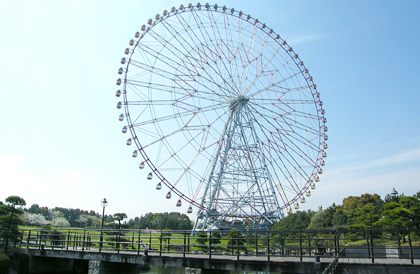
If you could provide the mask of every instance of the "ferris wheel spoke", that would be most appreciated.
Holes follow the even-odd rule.
[[[301,74],[301,72],[298,72],[294,74],[282,79],[281,80],[274,83],[268,86],[253,93],[248,96],[250,98],[252,98],[268,90],[269,90],[274,87],[279,86],[279,88],[281,88],[280,84],[285,82]],[[288,91],[289,91],[287,88],[285,89]],[[309,86],[306,87],[309,89]]]
[[[295,145],[296,148],[301,151],[301,155],[306,155],[307,157],[302,159],[306,160],[311,159],[300,147],[302,146],[307,148],[313,151],[317,151],[320,149],[317,146],[296,131],[294,131],[293,134],[278,134],[279,138],[279,140],[283,143],[284,147],[284,150],[288,150],[286,148],[286,144],[283,140],[283,138],[286,139],[292,144],[296,142],[300,143],[302,145],[301,146]],[[264,120],[268,123],[273,127],[275,127],[275,125],[274,125],[262,115],[254,108],[252,106],[250,107],[254,110],[251,115],[253,115],[255,120],[258,121],[259,119],[254,115],[257,114],[255,113],[260,114],[260,118]],[[267,140],[271,139],[266,134],[266,132],[272,132],[261,123],[258,123],[261,129],[261,131],[267,139]],[[313,162],[307,162],[312,165],[315,163]],[[282,135],[283,137],[282,139],[281,137]],[[289,126],[292,128],[294,127]],[[274,138],[273,134],[272,135]]]
[[[294,166],[296,171],[300,173],[300,170],[295,166],[299,167],[300,166],[296,159],[292,156],[287,148],[288,148],[295,152],[296,155],[298,155],[291,146],[286,143],[284,143],[284,148],[286,149],[283,151],[290,155],[290,158],[294,160],[292,161],[295,163],[290,162],[287,157],[286,159],[292,167],[293,166]],[[260,128],[262,133],[265,135],[265,130],[262,124],[257,122],[257,124]],[[253,117],[256,120],[254,121],[258,121],[256,117],[255,116],[255,112],[249,112]],[[292,144],[295,144],[292,142],[289,138],[289,142]],[[284,138],[288,139],[287,136],[284,136]],[[302,156],[301,158],[305,160]],[[290,171],[287,172],[290,174]],[[268,136],[265,137],[268,138]],[[298,147],[297,147],[298,149],[300,148]],[[300,175],[302,175],[301,173]]]
[[[189,35],[189,41],[188,41],[181,36],[174,36],[174,37],[185,50],[187,52],[189,52],[194,51],[197,56],[197,58],[190,57],[186,56],[188,60],[193,60],[196,62],[191,62],[191,66],[192,64],[194,67],[194,63],[196,63],[200,65],[196,66],[200,68],[202,73],[204,73],[208,74],[205,68],[213,69],[217,74],[218,72],[214,70],[212,66],[209,66],[209,62],[201,57],[202,54],[200,54],[199,49],[192,46],[190,44],[190,41],[192,41],[195,39],[199,41],[203,44],[197,36],[196,36],[194,31],[188,24],[184,24],[186,23],[183,17],[177,15],[177,17],[181,25],[187,29],[185,33]],[[171,24],[164,24],[170,33],[171,31],[172,28],[172,32],[176,31]],[[184,44],[185,45],[189,45],[190,49],[185,48]],[[191,37],[191,33],[195,35],[194,37]],[[178,40],[178,38],[182,39],[182,41]],[[222,76],[221,79],[225,79]],[[229,95],[226,92],[225,95]],[[221,76],[220,73],[219,71],[219,76]],[[207,54],[206,57],[208,58]],[[187,30],[189,29],[190,31]]]

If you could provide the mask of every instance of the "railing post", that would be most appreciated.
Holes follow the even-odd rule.
[[[308,233],[307,237],[308,243],[308,252],[310,258],[311,256],[311,252],[310,237],[310,232],[308,229],[307,233]]]
[[[374,253],[373,242],[372,231],[373,230],[369,229],[370,235],[370,245],[372,258],[371,262],[372,261],[373,264],[374,262]]]
[[[138,230],[138,239],[137,252],[138,250],[137,254],[139,255],[140,254],[141,240],[141,230]],[[133,239],[134,241],[134,237],[133,235]],[[133,234],[134,236],[134,231]]]
[[[400,233],[399,229],[397,229],[397,233],[398,245],[398,255],[399,259],[402,259],[401,242],[400,239]]]
[[[191,234],[189,232],[188,237],[187,242],[188,240],[187,247],[187,251],[189,254],[190,250],[190,238]]]
[[[186,251],[186,239],[187,231],[184,231],[184,237],[183,252],[183,258],[185,258],[186,254],[185,255]]]
[[[338,256],[338,243],[337,234],[337,230],[334,230],[334,255],[336,259]]]
[[[27,247],[28,249],[29,247],[31,235],[31,230],[29,230],[28,234]]]
[[[407,229],[408,233],[408,237],[409,251],[411,264],[414,264],[414,260],[412,246],[410,232],[408,227]]]
[[[149,247],[151,250],[152,246],[152,233],[149,229]]]
[[[208,238],[209,236],[208,243],[209,241],[208,247],[209,259],[211,259],[211,231],[209,231]]]
[[[302,262],[302,243],[301,230],[299,230],[299,252],[300,262]]]
[[[270,261],[270,233],[271,232],[267,231],[267,261]]]
[[[69,248],[70,242],[70,229],[67,235],[67,245],[66,250],[70,249]]]
[[[281,241],[281,255],[284,256],[284,246],[285,242],[283,234],[283,231],[280,235]]]
[[[161,256],[162,252],[162,229],[160,235],[159,240],[160,244],[159,245],[159,256]]]
[[[86,241],[86,230],[83,230],[83,236],[82,249],[82,253],[85,249]]]
[[[255,233],[255,247],[256,245],[255,250],[256,254],[254,255],[258,256],[258,235],[259,234]]]
[[[239,229],[236,234],[237,238],[236,241],[237,239],[237,260],[239,260],[239,255],[240,257],[239,253],[240,255],[239,244],[239,232],[240,234]]]

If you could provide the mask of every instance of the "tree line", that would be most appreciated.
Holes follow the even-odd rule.
[[[420,228],[420,191],[412,196],[399,195],[395,190],[393,194],[386,194],[384,201],[378,194],[364,194],[360,196],[350,196],[344,199],[341,205],[334,204],[326,209],[321,208],[317,211],[299,211],[289,215],[281,220],[272,227],[273,230],[292,230],[315,229],[338,229],[342,228],[353,229],[358,229],[381,228],[385,229],[404,228]]]
[[[58,227],[73,227],[90,228],[88,227],[99,228],[102,226],[102,215],[92,210],[86,210],[57,207],[53,208],[41,207],[36,203],[27,208],[22,207],[19,216],[23,225],[44,227],[45,226]],[[148,213],[142,216],[127,220],[127,215],[124,213],[119,213],[104,216],[104,228],[117,228],[154,229],[188,230],[192,228],[192,223],[187,215],[176,212],[166,213]]]

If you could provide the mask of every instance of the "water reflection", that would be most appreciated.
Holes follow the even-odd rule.
[[[185,268],[181,267],[170,267],[160,266],[150,265],[150,270],[146,270],[140,271],[140,273],[155,274],[169,274],[167,273],[174,274],[185,274]],[[250,271],[230,271],[230,274],[277,274],[275,273],[280,274],[279,272],[270,272]]]

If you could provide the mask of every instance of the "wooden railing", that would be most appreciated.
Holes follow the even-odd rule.
[[[303,258],[316,256],[337,258],[336,263],[338,265],[340,257],[353,258],[368,258],[373,264],[377,258],[390,258],[409,259],[413,265],[415,259],[420,259],[420,229],[400,229],[388,230],[380,229],[358,230],[310,230],[288,231],[252,231],[240,230],[236,232],[221,232],[221,238],[215,233],[204,232],[192,235],[191,231],[124,229],[119,230],[109,229],[53,229],[49,230],[37,229],[22,229],[21,241],[15,245],[25,248],[54,249],[99,252],[110,252],[114,253],[127,252],[140,254],[147,253],[151,255],[167,256],[173,254],[180,254],[184,257],[194,254],[199,254],[211,257],[216,255],[221,256],[235,256],[238,260],[251,256],[265,257],[268,262],[276,257],[299,257],[301,262]]]

